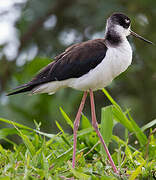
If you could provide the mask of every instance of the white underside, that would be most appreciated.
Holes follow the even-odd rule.
[[[70,87],[77,90],[84,91],[91,89],[94,91],[101,89],[105,87],[110,84],[113,79],[128,68],[132,61],[132,50],[128,41],[125,39],[121,45],[116,47],[111,47],[109,46],[105,57],[100,64],[86,74],[79,78],[72,78],[67,80],[59,81],[55,81],[41,85],[32,90],[32,94],[40,93],[44,93],[53,94],[58,90],[61,88]]]

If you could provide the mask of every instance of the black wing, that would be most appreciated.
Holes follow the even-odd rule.
[[[12,93],[7,94],[11,95],[28,91],[30,91],[37,86],[46,83],[54,81],[59,81],[68,79],[73,78],[78,78],[87,73],[92,69],[96,67],[104,58],[106,54],[107,48],[104,42],[104,39],[98,39],[94,40],[90,40],[82,43],[76,44],[66,49],[66,51],[59,55],[55,57],[55,61],[51,63],[44,68],[29,82],[21,86],[18,87],[20,88],[24,88],[19,90]]]

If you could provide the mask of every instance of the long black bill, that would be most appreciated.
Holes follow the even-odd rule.
[[[156,45],[154,43],[148,40],[137,34],[131,30],[130,31],[131,35],[132,35],[150,44]]]

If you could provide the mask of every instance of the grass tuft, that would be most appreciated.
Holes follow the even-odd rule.
[[[156,140],[155,135],[156,131],[154,128],[156,121],[154,120],[141,128],[137,125],[131,116],[128,109],[124,110],[117,104],[105,89],[102,90],[113,105],[101,109],[101,124],[99,125],[101,133],[108,147],[111,145],[111,152],[113,160],[120,171],[120,177],[114,174],[103,149],[95,132],[91,126],[90,120],[83,114],[82,117],[81,130],[78,131],[77,149],[76,158],[76,167],[74,170],[71,164],[72,160],[73,142],[73,135],[66,133],[57,120],[56,123],[60,133],[56,134],[48,134],[40,131],[40,124],[35,123],[36,128],[34,129],[7,119],[0,118],[0,122],[9,124],[12,127],[0,129],[0,138],[2,142],[10,144],[11,149],[5,148],[5,145],[0,145],[0,180],[8,180],[13,179],[17,180],[24,179],[45,179],[49,180],[69,179],[75,178],[76,179],[82,179],[86,180],[91,179],[115,180],[120,179],[128,180],[143,179],[154,179],[156,172]],[[116,123],[121,123],[125,128],[125,137],[121,138],[112,133],[114,127]],[[69,126],[73,129],[73,122],[64,111],[60,108],[61,113]],[[19,142],[9,139],[10,136],[14,137],[18,137],[22,140]],[[143,132],[148,129],[150,129],[150,133],[148,137]]]

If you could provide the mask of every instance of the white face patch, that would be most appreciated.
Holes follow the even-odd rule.
[[[119,25],[115,25],[114,27],[114,31],[119,35],[122,37],[125,36],[129,36],[130,34],[130,25],[128,29],[124,28],[123,27]]]
[[[130,29],[130,27],[126,30],[125,35],[128,36],[131,34]]]

